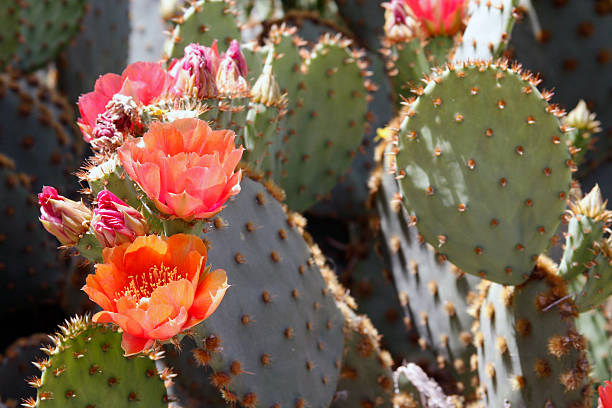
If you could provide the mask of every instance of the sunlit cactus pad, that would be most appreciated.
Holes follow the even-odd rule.
[[[473,63],[438,70],[424,88],[414,89],[419,96],[409,108],[397,135],[397,168],[405,204],[413,212],[420,234],[463,271],[504,284],[516,284],[525,280],[533,268],[535,257],[546,248],[557,227],[564,210],[569,188],[572,163],[557,116],[560,112],[546,101],[549,94],[538,92],[534,77],[504,63]]]

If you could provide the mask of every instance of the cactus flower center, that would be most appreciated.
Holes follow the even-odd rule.
[[[158,266],[157,265],[151,266],[147,272],[137,275],[129,276],[127,285],[123,289],[123,290],[117,293],[117,297],[128,296],[135,298],[150,298],[153,292],[158,288],[179,280],[188,278],[185,273],[180,272],[176,266],[172,268],[162,264]]]

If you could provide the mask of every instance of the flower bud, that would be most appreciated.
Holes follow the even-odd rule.
[[[192,97],[200,99],[207,98],[213,98],[217,96],[217,88],[215,79],[219,66],[219,58],[216,39],[210,48],[194,43],[187,46],[184,51],[184,57],[173,62],[170,67],[168,72],[175,82],[169,91],[177,97],[186,96]]]
[[[279,86],[272,72],[272,62],[273,54],[271,50],[263,68],[262,73],[256,81],[252,89],[251,96],[251,100],[256,103],[261,103],[268,106],[276,104],[282,101],[282,97]]]
[[[60,241],[62,245],[71,246],[76,244],[82,235],[89,229],[89,225],[92,215],[91,210],[81,202],[77,202],[66,198],[58,194],[56,189],[45,185],[38,197],[41,215],[39,219],[47,231],[53,235]]]
[[[381,4],[385,9],[385,25],[384,23],[385,38],[394,43],[410,41],[412,39],[416,37],[415,20],[410,16],[410,12],[403,0],[393,0],[390,2]]]
[[[248,85],[246,79],[246,75],[248,74],[248,70],[245,59],[241,52],[239,43],[233,39],[227,52],[223,54],[222,59],[217,74],[216,82],[219,92],[228,96],[240,96],[245,95],[248,91]]]
[[[94,214],[92,220],[92,226],[96,237],[101,244],[106,247],[112,247],[126,243],[132,243],[137,236],[145,235],[148,231],[148,227],[141,213],[121,200],[111,192],[107,190],[102,190],[97,197],[97,208],[94,209]]]

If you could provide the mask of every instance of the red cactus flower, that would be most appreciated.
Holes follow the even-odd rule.
[[[605,386],[599,386],[598,390],[599,396],[598,404],[598,408],[612,408],[612,382],[608,381],[605,381]]]
[[[170,81],[169,76],[159,63],[137,62],[128,66],[121,75],[111,73],[101,76],[95,83],[94,91],[81,96],[78,101],[78,105],[81,117],[77,120],[87,143],[95,138],[94,131],[99,120],[105,129],[109,127],[108,121],[112,120],[118,131],[123,131],[127,124],[126,115],[117,115],[118,110],[115,106],[111,115],[104,115],[107,110],[107,106],[116,94],[131,97],[136,104],[148,105],[166,92]]]
[[[94,214],[91,223],[96,237],[101,244],[106,247],[111,247],[126,243],[133,242],[136,237],[147,234],[148,227],[141,213],[121,200],[111,192],[107,190],[103,190],[97,194],[97,206],[94,210]]]
[[[42,192],[38,194],[38,199],[41,214],[39,220],[47,231],[53,235],[64,245],[70,246],[76,244],[79,240],[81,235],[85,233],[89,228],[89,222],[92,216],[91,210],[81,202],[74,201],[60,195],[55,188],[48,186],[43,186]]]
[[[152,348],[156,340],[165,341],[205,320],[217,309],[228,287],[226,273],[220,269],[209,271],[205,268],[206,256],[206,247],[202,240],[195,235],[177,234],[166,239],[158,236],[138,236],[133,243],[127,243],[111,248],[105,248],[103,252],[104,263],[96,265],[96,273],[89,275],[83,288],[90,298],[104,310],[93,316],[94,322],[118,324],[123,331],[122,346],[127,356]]]
[[[159,211],[175,218],[181,218],[187,221],[212,217],[224,208],[224,204],[230,197],[240,192],[241,171],[234,172],[244,149],[234,145],[235,134],[230,130],[213,131],[205,121],[189,118],[167,123],[154,122],[147,133],[141,138],[129,140],[118,150],[119,157],[127,173],[141,188],[153,202]]]
[[[186,95],[199,98],[211,98],[217,96],[216,76],[219,65],[219,56],[217,48],[217,41],[215,40],[210,48],[194,43],[187,46],[184,51],[184,57],[173,61],[168,71],[174,82],[169,90],[176,96],[182,96]]]
[[[460,30],[467,11],[468,0],[404,0],[411,10],[416,20],[420,22],[424,30],[431,36],[452,36]]]

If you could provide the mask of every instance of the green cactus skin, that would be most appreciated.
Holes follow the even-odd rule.
[[[57,305],[68,268],[69,258],[66,253],[57,250],[58,243],[56,239],[45,231],[38,219],[40,213],[36,197],[30,191],[30,176],[12,169],[15,163],[7,157],[0,154],[0,209],[1,220],[0,225],[0,289],[3,295],[0,300],[0,319],[13,322],[15,328],[27,333],[41,328],[49,318],[59,318],[61,313]],[[20,314],[20,319],[15,322],[14,313]]]
[[[275,198],[279,191],[268,184],[270,193],[263,185],[245,177],[241,183],[242,191],[213,222],[213,227],[201,236],[209,246],[207,263],[227,271],[230,287],[216,313],[193,329],[193,336],[198,346],[199,363],[209,365],[200,369],[201,376],[210,377],[211,383],[219,389],[228,403],[240,402],[246,407],[301,406],[323,407],[329,404],[333,396],[338,378],[343,342],[342,330],[343,318],[321,273],[315,258],[301,234],[301,217],[294,214],[287,215]]]
[[[3,23],[0,29],[0,70],[3,70],[6,64],[12,59],[17,48],[20,33],[19,26],[19,9],[20,7],[19,0],[6,0],[0,8],[0,19]]]
[[[277,137],[279,130],[279,121],[284,113],[282,106],[269,106],[259,103],[250,103],[246,118],[244,129],[241,133],[241,139],[238,143],[242,143],[246,150],[243,156],[243,160],[248,163],[256,170],[265,169],[269,172],[268,176],[274,174],[279,164],[274,156],[269,153],[277,150],[279,141]]]
[[[120,407],[168,407],[168,401],[164,381],[165,373],[158,373],[154,359],[160,356],[154,353],[146,356],[141,355],[129,358],[124,357],[121,347],[121,334],[107,326],[92,323],[90,317],[74,317],[53,337],[54,343],[46,348],[47,358],[37,364],[42,371],[41,378],[30,381],[37,389],[37,398],[26,403],[28,407],[60,407],[64,408],[94,406],[101,408]]]
[[[339,304],[345,317],[344,334],[345,340],[340,379],[338,383],[335,396],[330,408],[375,407],[392,408],[393,385],[392,370],[393,361],[389,353],[381,348],[378,341],[378,334],[371,322],[366,316],[356,314],[347,305]]]
[[[592,366],[591,377],[594,383],[602,383],[612,377],[612,359],[610,353],[612,346],[610,339],[610,333],[608,329],[608,321],[602,309],[596,309],[585,313],[580,313],[576,321],[576,328],[586,339],[588,343],[587,354]]]
[[[402,96],[406,97],[410,96],[410,90],[412,86],[417,86],[424,75],[429,73],[431,67],[428,61],[419,39],[414,39],[410,41],[388,45],[382,50],[386,58],[386,66],[393,85],[395,106],[398,107],[402,101]]]
[[[74,178],[71,174],[77,167],[76,157],[80,155],[80,136],[73,122],[73,115],[66,101],[59,95],[40,84],[35,77],[14,77],[4,73],[0,78],[0,111],[3,119],[0,125],[0,147],[0,152],[9,156],[14,160],[18,170],[27,173],[33,177],[31,181],[32,191],[39,191],[44,184],[56,186],[61,194],[69,196],[74,190]]]
[[[595,256],[595,249],[594,245],[602,238],[604,222],[594,220],[588,216],[574,216],[569,220],[565,248],[559,269],[560,276],[569,281],[585,271],[589,262],[591,262]]]
[[[587,99],[589,110],[597,113],[597,117],[602,123],[603,132],[592,150],[587,153],[585,171],[591,169],[607,158],[610,147],[610,137],[605,137],[612,129],[612,104],[610,104],[610,87],[612,83],[612,70],[610,70],[610,38],[612,38],[612,15],[609,11],[609,3],[604,1],[593,1],[585,3],[580,0],[572,0],[561,2],[546,0],[531,1],[536,18],[529,13],[523,22],[515,27],[509,48],[510,54],[530,70],[542,73],[545,87],[555,89],[554,102],[559,103],[567,109],[571,109],[582,99]],[[532,29],[532,23],[537,19],[541,29],[535,33]]]
[[[122,0],[88,0],[88,9],[83,19],[79,32],[74,39],[59,56],[57,61],[58,73],[58,86],[71,102],[75,103],[80,95],[89,91],[99,76],[108,73],[120,73],[127,63],[128,49],[130,32],[129,9],[130,3]]]
[[[515,15],[519,0],[479,0],[470,2],[468,9],[469,21],[463,34],[462,39],[454,52],[453,58],[455,62],[493,59],[498,58],[507,47],[515,20]]]
[[[527,282],[515,287],[506,287],[485,281],[482,286],[480,297],[474,305],[479,323],[473,330],[478,353],[478,373],[484,393],[483,400],[486,407],[500,407],[504,406],[519,407],[587,407],[590,403],[589,363],[585,353],[586,341],[576,330],[575,324],[576,310],[574,303],[569,299],[565,282],[557,276],[554,264],[546,258],[540,257],[538,264]]]
[[[41,360],[45,355],[40,349],[44,344],[48,343],[48,339],[47,335],[41,334],[35,334],[28,337],[19,338],[8,347],[0,357],[0,403],[4,402],[9,405],[16,406],[21,400],[36,396],[36,391],[28,385],[27,380],[35,375],[39,372],[31,362]]]
[[[600,246],[597,254],[591,262],[594,265],[586,272],[586,282],[583,287],[576,295],[575,303],[580,313],[584,312],[594,308],[606,301],[612,293],[612,251],[610,247],[610,242],[604,242]]]
[[[418,343],[424,351],[422,355],[433,354],[427,358],[452,377],[442,381],[448,394],[462,394],[473,400],[476,383],[476,378],[470,367],[470,359],[475,352],[470,331],[473,321],[467,310],[470,301],[475,295],[472,291],[479,279],[465,274],[453,265],[445,261],[427,244],[423,243],[414,226],[410,226],[410,218],[395,197],[398,190],[397,183],[393,176],[379,171],[373,178],[373,184],[377,189],[376,202],[387,255],[390,272],[393,277],[400,301],[405,307],[405,319],[418,334]]]
[[[572,161],[557,117],[560,113],[555,106],[550,106],[534,85],[538,83],[532,76],[502,63],[467,63],[463,66],[439,70],[423,89],[416,91],[422,95],[410,106],[397,135],[397,166],[404,203],[417,218],[417,225],[425,240],[434,246],[452,262],[466,272],[503,284],[517,284],[527,279],[538,254],[545,250],[555,232],[565,208],[570,185]]]
[[[362,140],[366,123],[367,89],[362,77],[363,71],[359,53],[349,50],[350,42],[326,35],[314,47],[304,62],[300,54],[301,40],[293,34],[294,30],[272,28],[270,35],[278,59],[274,61],[274,71],[281,90],[288,93],[288,109],[281,136],[284,142],[280,151],[282,171],[273,178],[287,192],[287,203],[290,208],[297,211],[304,210],[323,198],[333,187],[348,168],[354,155]]]
[[[372,78],[378,89],[371,93],[372,98],[368,105],[368,111],[367,118],[369,123],[366,127],[366,133],[347,174],[340,178],[338,183],[324,199],[308,211],[317,215],[325,215],[340,218],[349,219],[371,213],[366,205],[369,198],[369,189],[367,184],[371,171],[375,168],[374,157],[374,152],[377,129],[383,127],[392,119],[393,105],[393,100],[391,92],[391,82],[386,74],[382,58],[373,52],[368,52],[366,57],[370,63],[370,69],[374,74]],[[375,321],[377,328],[381,329]]]
[[[171,38],[167,41],[164,51],[169,58],[178,58],[182,57],[184,48],[191,43],[199,43],[205,45],[211,44],[215,39],[219,39],[218,46],[219,52],[225,51],[232,39],[240,39],[240,29],[237,24],[233,11],[230,10],[230,3],[223,0],[201,0],[190,6],[178,20],[177,24],[172,32]]]
[[[42,67],[55,58],[58,53],[65,47],[78,31],[85,9],[86,0],[44,1],[29,0],[23,1],[19,8],[20,32],[18,44],[11,65],[20,70],[28,72]]]
[[[208,377],[202,375],[202,368],[198,362],[198,349],[192,338],[185,336],[181,344],[179,349],[171,345],[165,345],[164,349],[166,353],[163,360],[158,361],[158,369],[161,362],[165,366],[169,367],[176,376],[173,380],[172,386],[168,387],[168,394],[176,400],[172,405],[182,408],[193,408],[204,407],[208,408],[227,407],[227,405],[218,391],[210,382]]]

